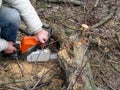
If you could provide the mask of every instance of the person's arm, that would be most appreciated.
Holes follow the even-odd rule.
[[[0,0],[0,8],[2,4],[2,0]]]
[[[48,32],[42,29],[42,23],[37,14],[37,13],[32,5],[29,0],[3,0],[5,1],[12,7],[18,10],[20,14],[21,15],[24,22],[25,22],[29,29],[30,30],[35,34],[37,34],[35,36],[37,40],[38,40],[42,43],[46,42],[48,38]]]
[[[23,20],[30,30],[34,33],[35,33],[39,32],[42,28],[42,23],[37,14],[34,8],[30,2],[29,0],[3,0],[5,1],[12,7],[18,10]]]

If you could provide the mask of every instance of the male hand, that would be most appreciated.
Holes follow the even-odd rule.
[[[45,43],[48,39],[48,32],[43,29],[35,35],[35,38],[42,43]]]
[[[17,51],[15,47],[14,48],[14,43],[12,42],[8,42],[8,46],[7,49],[4,50],[5,53],[8,54],[12,53],[16,51]]]

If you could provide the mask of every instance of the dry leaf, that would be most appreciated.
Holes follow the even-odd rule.
[[[97,37],[98,38],[96,38],[99,46],[101,43],[101,39]]]
[[[82,28],[86,30],[90,28],[89,27],[87,24],[82,24],[82,26],[81,24]]]
[[[106,53],[110,51],[108,47],[105,47],[104,50]]]

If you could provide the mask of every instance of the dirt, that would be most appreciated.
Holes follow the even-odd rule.
[[[98,22],[109,14],[112,7],[117,7],[115,14],[112,18],[112,19],[107,22],[99,27],[95,29],[95,33],[90,33],[90,34],[97,42],[98,43],[93,43],[91,44],[87,53],[91,66],[93,77],[96,85],[99,89],[100,90],[119,90],[120,88],[120,58],[120,41],[117,35],[120,33],[120,29],[119,31],[120,25],[120,1],[118,0],[100,0],[97,7],[94,7],[95,1],[97,0],[80,0],[83,2],[83,6],[75,6],[70,3],[63,3],[59,4],[51,3],[46,3],[46,2],[42,0],[38,0],[37,4],[36,9],[42,21],[48,24],[53,27],[53,32],[59,34],[62,29],[67,34],[62,36],[65,37],[63,36],[69,37],[69,35],[74,33],[74,31],[79,30],[80,30],[81,26],[81,24],[86,24],[89,26],[91,26]],[[15,87],[22,88],[33,87],[33,85],[39,80],[38,75],[36,80],[35,78],[37,74],[41,77],[44,73],[50,69],[50,71],[47,76],[43,79],[41,86],[41,90],[60,90],[64,83],[64,75],[60,74],[63,73],[59,67],[59,65],[54,65],[59,63],[57,62],[48,62],[40,63],[36,68],[36,64],[31,64],[25,61],[20,61],[21,63],[20,64],[23,69],[24,66],[24,74],[22,74],[19,66],[17,62],[13,60],[1,60],[0,63],[0,70],[1,70],[0,74],[0,85],[2,89],[3,87],[2,83],[1,82],[5,82],[7,83],[12,80],[16,79],[19,80],[23,79],[23,82],[16,85],[17,84],[4,84],[4,89],[9,88],[17,88]],[[26,78],[27,79],[31,80],[32,77],[32,82],[25,83]],[[47,77],[52,75],[53,75],[52,80]],[[58,74],[54,75],[53,72]]]
[[[75,30],[80,30],[81,24],[88,24],[86,25],[91,26],[101,21],[101,19],[106,17],[110,12],[113,7],[117,7],[117,9],[114,16],[113,15],[112,19],[107,22],[99,27],[95,29],[96,34],[91,34],[92,37],[97,40],[97,44],[92,44],[89,49],[87,53],[88,56],[90,61],[94,79],[95,81],[96,86],[100,88],[100,90],[119,90],[120,86],[120,65],[119,61],[120,55],[120,40],[117,39],[119,38],[115,36],[119,33],[120,33],[119,29],[120,27],[120,1],[118,0],[112,0],[106,1],[108,0],[102,0],[99,2],[97,7],[94,7],[95,1],[91,0],[80,0],[84,3],[84,7],[78,6],[73,6],[73,5],[69,3],[65,4],[66,3],[58,4],[52,4],[50,3],[46,5],[45,2],[41,2],[41,6],[43,5],[44,7],[38,11],[42,19],[43,17],[43,21],[51,25],[54,29],[54,31],[64,30],[66,32],[66,36],[70,37],[69,36],[69,34],[73,34]]]

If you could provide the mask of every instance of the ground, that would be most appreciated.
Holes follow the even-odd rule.
[[[100,0],[96,8],[95,5],[94,7],[96,0],[81,0],[82,4],[82,6],[75,6],[71,3],[66,3],[68,2],[62,3],[46,3],[46,2],[42,0],[38,0],[37,3],[36,9],[42,21],[43,22],[48,24],[53,28],[53,32],[58,34],[62,32],[63,32],[67,33],[62,37],[58,37],[58,41],[62,42],[62,38],[67,37],[69,37],[69,35],[74,33],[74,31],[79,30],[80,30],[81,26],[81,24],[87,24],[89,27],[99,22],[104,18],[109,15],[114,6],[115,7],[117,8],[113,17],[104,24],[94,29],[94,32],[89,31],[88,33],[94,38],[95,42],[91,42],[91,43],[87,52],[87,56],[88,56],[91,67],[94,80],[96,85],[99,89],[100,90],[119,90],[120,86],[120,56],[120,29],[119,31],[120,25],[120,1],[118,0]],[[59,90],[63,85],[65,80],[64,79],[64,75],[60,68],[59,67],[59,62],[53,61],[54,62],[50,62],[40,63],[36,68],[36,64],[31,64],[25,61],[7,60],[1,60],[0,63],[0,71],[1,69],[0,76],[0,85],[2,89],[3,87],[3,81],[4,83],[4,88],[30,88],[34,86],[39,79],[41,79],[45,72],[48,72],[48,76],[50,75],[52,79],[48,78],[46,74],[44,80],[42,79],[42,83],[40,83],[40,87],[38,88],[42,88],[42,90],[54,90]],[[14,83],[15,82],[19,82],[20,86]],[[26,71],[21,71],[20,66],[24,70]],[[27,81],[29,82],[27,83],[23,83]],[[19,81],[13,81],[15,80],[13,79],[17,80]],[[13,84],[7,84],[9,83],[13,83]],[[20,65],[19,67],[19,63],[20,61]],[[23,73],[20,72],[25,72]],[[55,82],[60,82],[58,83]]]

